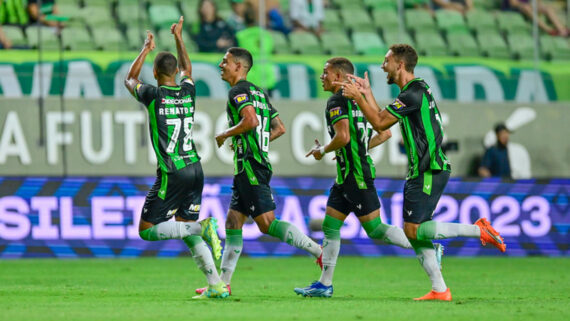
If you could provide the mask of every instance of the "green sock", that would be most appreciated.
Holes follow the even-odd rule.
[[[367,222],[362,223],[362,225],[366,232],[369,237],[373,239],[380,239],[382,240],[385,234],[389,227],[388,225],[382,224],[380,217],[377,217]]]
[[[432,284],[432,289],[437,292],[441,292],[446,291],[447,287],[443,279],[436,257],[434,248],[432,242],[427,240],[410,240],[410,242],[422,267],[430,279]]]
[[[471,224],[450,223],[446,223],[434,221],[428,221],[421,224],[420,225],[417,230],[417,240],[426,240],[443,239],[457,237],[465,237],[480,238],[480,229],[477,225]]]
[[[344,223],[342,220],[340,220],[328,215],[326,215],[322,225],[322,228],[326,238],[334,240],[338,240],[341,238],[340,235],[340,230]]]
[[[185,237],[183,240],[189,249],[191,249],[195,246],[204,241],[203,240],[200,236],[194,235],[190,235],[192,236]]]
[[[226,229],[226,237],[222,259],[220,269],[221,267],[221,279],[228,285],[231,281],[232,275],[235,270],[237,263],[242,252],[243,244],[242,229]]]
[[[288,244],[304,250],[310,253],[314,256],[318,258],[321,254],[321,250],[318,244],[304,234],[295,226],[287,222],[275,219],[271,224],[269,228],[268,234],[272,236],[276,237],[280,239]]]
[[[412,247],[404,232],[401,228],[394,226],[383,224],[379,216],[370,221],[362,223],[363,227],[370,238],[375,239],[381,240],[387,243],[399,246],[403,248],[412,248]]]
[[[319,282],[326,286],[332,285],[332,281],[337,260],[339,255],[341,239],[340,234],[340,229],[344,223],[343,221],[328,215],[326,215],[322,226],[325,237],[322,244],[322,258],[323,268]]]

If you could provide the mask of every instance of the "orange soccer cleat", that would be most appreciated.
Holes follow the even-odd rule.
[[[498,248],[502,252],[506,252],[506,245],[503,239],[497,231],[493,228],[488,220],[484,218],[481,218],[473,224],[479,226],[481,233],[480,237],[482,245],[489,243],[493,245]]]
[[[450,301],[452,300],[452,296],[449,288],[447,288],[446,291],[442,292],[437,292],[433,290],[423,296],[418,298],[414,298],[415,301],[432,300]]]

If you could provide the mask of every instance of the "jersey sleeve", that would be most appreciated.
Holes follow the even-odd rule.
[[[189,76],[185,76],[181,78],[180,86],[186,89],[188,89],[191,95],[194,96],[196,95],[196,89],[195,84],[192,79]]]
[[[135,96],[135,98],[146,106],[150,105],[151,101],[155,99],[156,95],[156,87],[148,84],[140,83],[138,84],[137,84],[134,90]]]
[[[231,103],[236,109],[239,114],[243,108],[249,105],[253,106],[253,99],[249,91],[246,87],[238,86],[234,86],[229,93],[229,98],[228,98]]]
[[[419,110],[420,110],[422,103],[423,91],[415,90],[411,90],[409,89],[401,93],[392,103],[386,106],[386,109],[392,114],[399,119],[400,119]]]
[[[340,97],[332,96],[327,102],[326,115],[329,119],[331,125],[342,119],[348,119],[348,109],[346,99]]]

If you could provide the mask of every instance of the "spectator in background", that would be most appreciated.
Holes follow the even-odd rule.
[[[0,28],[0,49],[10,49],[12,46],[12,44],[10,40],[4,33],[1,27]]]
[[[553,27],[548,24],[542,19],[538,18],[538,27],[545,32],[551,35],[566,37],[568,37],[570,32],[567,26],[564,25],[558,18],[555,11],[552,7],[537,0],[537,11],[538,15],[544,15],[549,20]],[[532,21],[533,17],[533,9],[530,0],[502,0],[502,10],[509,10],[518,11]]]
[[[237,33],[236,36],[238,42],[238,46],[248,50],[251,54],[255,62],[248,74],[248,80],[266,90],[271,98],[272,92],[277,82],[276,76],[274,71],[275,65],[268,61],[273,51],[274,46],[273,39],[270,32],[258,26],[257,16],[257,12],[251,3],[247,3],[245,7],[244,17],[247,28]]]
[[[480,177],[496,177],[511,178],[511,171],[508,154],[508,144],[510,132],[504,123],[500,123],[495,126],[495,132],[497,139],[496,145],[491,147],[486,150],[482,160],[478,171]]]
[[[267,20],[267,28],[274,30],[279,31],[287,35],[291,30],[290,26],[286,23],[286,19],[280,4],[279,0],[265,0],[265,9]],[[257,13],[259,12],[259,0],[245,0],[251,5],[254,12]]]
[[[28,4],[27,9],[29,15],[30,23],[39,23],[48,26],[53,27],[57,27],[61,26],[61,23],[56,21],[48,21],[46,18],[47,15],[55,15],[59,14],[55,0],[41,0],[41,8],[39,5],[40,0],[28,0]]]
[[[322,32],[322,22],[324,18],[324,8],[322,0],[290,0],[290,17],[293,25],[294,31],[310,31],[314,33],[319,37]]]
[[[221,18],[218,16],[216,4],[211,0],[201,0],[198,7],[198,14],[200,21],[199,31],[195,39],[200,52],[224,52],[229,48],[235,46],[235,37],[233,29]]]
[[[244,20],[244,16],[245,6],[244,0],[230,0],[231,2],[232,13],[227,20],[228,25],[236,32],[243,30],[246,26]]]
[[[467,12],[468,11],[473,9],[473,1],[471,0],[431,0],[433,1],[434,9],[441,9],[454,10],[462,13],[462,14]]]

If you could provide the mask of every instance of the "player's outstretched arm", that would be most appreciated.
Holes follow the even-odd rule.
[[[244,107],[240,112],[241,119],[239,123],[232,127],[227,129],[215,137],[218,148],[222,146],[225,140],[230,137],[242,134],[251,130],[252,130],[258,126],[259,122],[253,106],[249,105]]]
[[[332,125],[335,131],[335,135],[327,145],[321,146],[318,140],[315,138],[315,146],[305,155],[308,157],[312,155],[316,160],[320,160],[326,153],[334,151],[341,148],[345,146],[350,142],[350,138],[349,125],[348,119],[341,119]]]
[[[147,31],[147,38],[146,38],[142,49],[138,56],[132,64],[128,72],[124,83],[126,87],[133,96],[135,96],[135,88],[140,82],[138,78],[140,74],[145,59],[149,52],[151,52],[155,47],[154,39],[154,35],[149,31]]]
[[[279,116],[277,116],[272,119],[270,124],[271,128],[270,135],[270,142],[278,138],[284,134],[285,134],[286,130],[284,125],[282,121]]]
[[[370,150],[383,143],[392,137],[391,131],[392,130],[388,129],[378,133],[372,137],[369,143],[369,147],[368,149]]]
[[[192,65],[182,38],[182,30],[184,19],[183,15],[179,19],[178,23],[172,24],[171,28],[171,32],[174,36],[176,44],[179,66],[181,77],[187,77],[191,78],[192,70]]]

